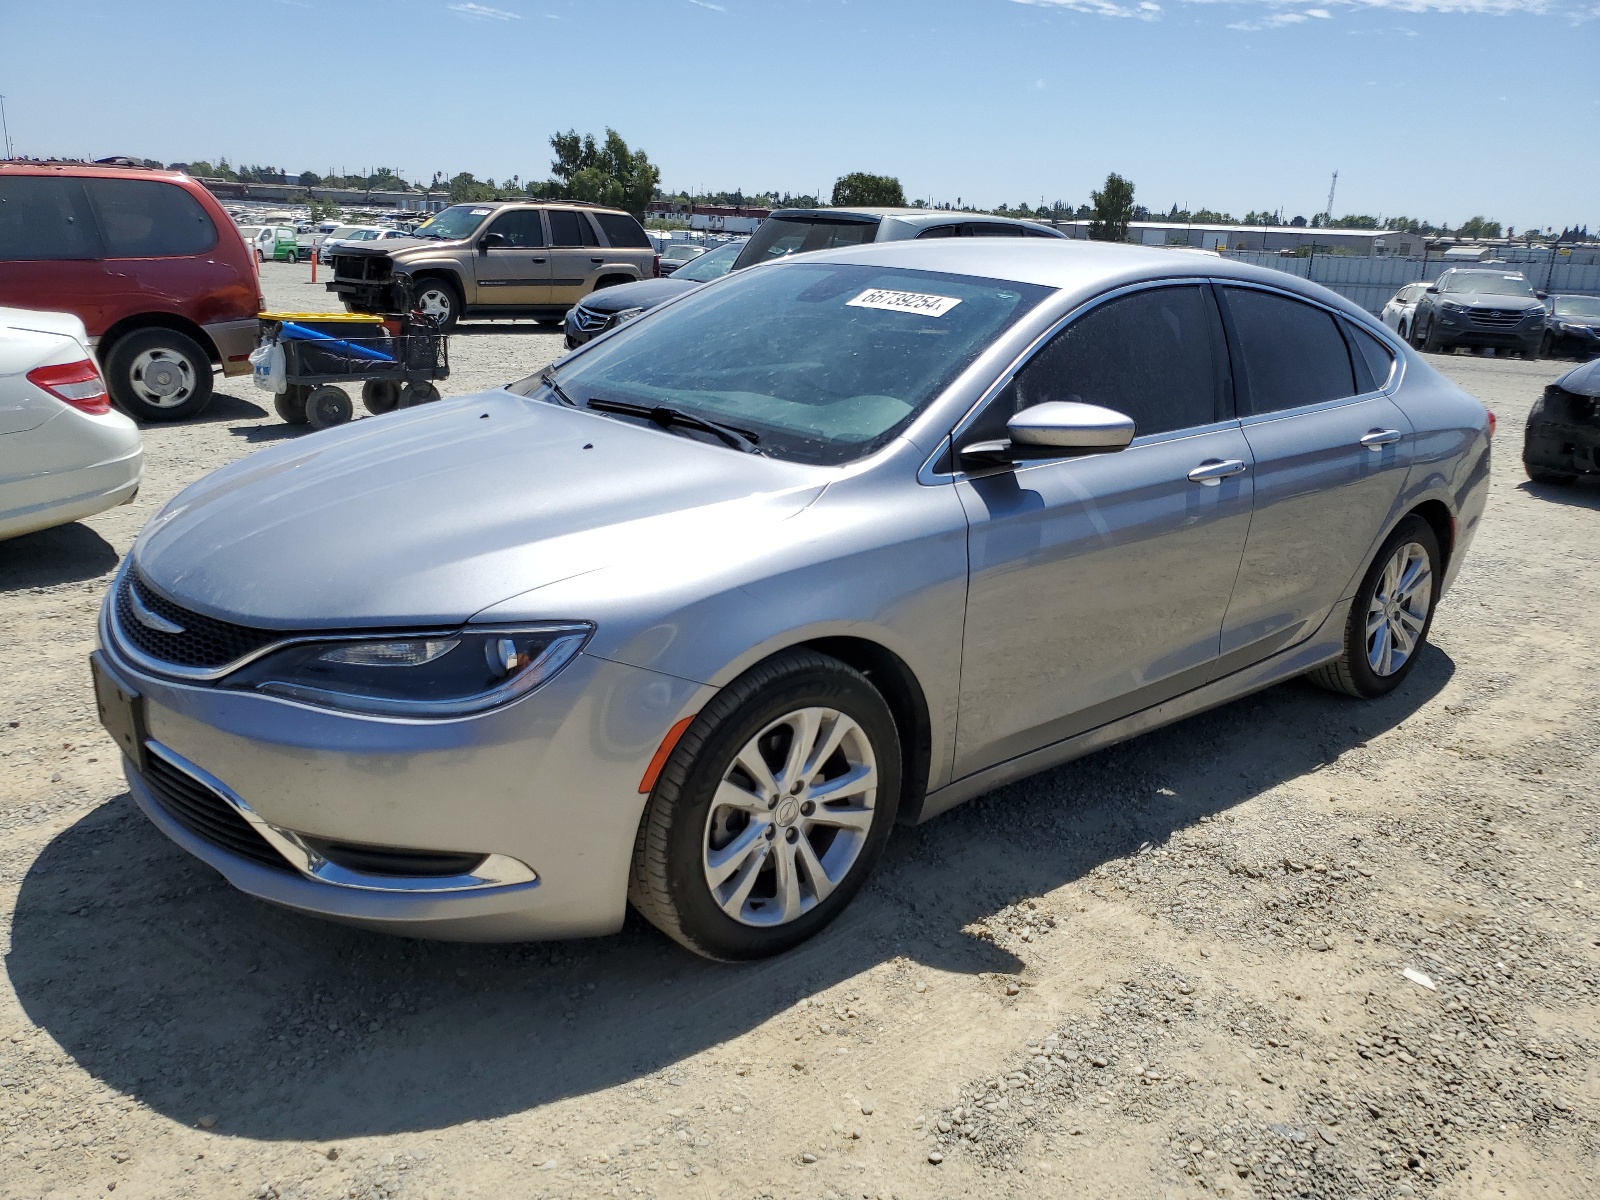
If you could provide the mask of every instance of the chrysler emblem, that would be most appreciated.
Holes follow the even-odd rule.
[[[128,591],[128,598],[134,615],[141,624],[154,631],[173,635],[186,633],[184,627],[163,617],[149,609],[140,599],[136,591],[131,586]]]

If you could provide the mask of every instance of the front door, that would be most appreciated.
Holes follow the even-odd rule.
[[[544,226],[539,210],[522,209],[505,212],[493,221],[480,237],[480,244],[486,235],[499,235],[487,247],[479,245],[473,259],[477,290],[477,306],[485,307],[545,305],[550,302],[550,258]]]
[[[551,303],[565,307],[575,305],[590,292],[607,258],[587,213],[569,209],[549,209],[548,214],[551,232]]]
[[[1161,286],[1132,292],[1094,307],[1049,341],[957,441],[957,445],[1004,436],[1004,421],[1015,411],[1052,399],[1099,404],[1135,418],[1136,440],[1123,451],[1027,464],[958,478],[957,489],[969,519],[969,584],[954,773],[957,778],[1115,719],[1206,682],[1215,668],[1222,624],[1250,524],[1253,480],[1249,447],[1229,411],[1224,350],[1213,298],[1203,286]]]
[[[1255,647],[1257,658],[1312,635],[1339,599],[1353,591],[1378,541],[1396,517],[1411,457],[1412,426],[1383,390],[1393,367],[1385,347],[1324,309],[1263,288],[1223,287],[1222,292],[1232,328],[1242,429],[1255,461],[1255,513],[1222,638],[1223,654]]]

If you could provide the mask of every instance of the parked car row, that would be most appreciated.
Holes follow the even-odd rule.
[[[1570,354],[1585,358],[1600,352],[1600,297],[1556,295],[1550,296],[1535,291],[1521,272],[1478,268],[1451,268],[1432,283],[1418,282],[1401,287],[1382,309],[1381,320],[1417,348],[1443,353],[1461,347],[1514,350],[1531,359],[1554,354]]]

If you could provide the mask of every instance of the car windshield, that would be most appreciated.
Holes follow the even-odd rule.
[[[675,409],[757,434],[762,453],[825,466],[846,463],[884,446],[1000,333],[1050,293],[1045,287],[998,280],[855,264],[809,263],[738,275],[646,316],[554,369],[554,379],[567,397],[580,406],[596,399]],[[523,395],[536,392],[541,382],[537,376],[516,386]]]
[[[809,217],[790,218],[773,216],[764,220],[747,242],[737,262],[740,269],[762,262],[795,254],[869,243],[875,241],[878,225],[877,218],[856,219]]]
[[[1600,297],[1558,297],[1553,302],[1555,314],[1560,317],[1581,318],[1589,319],[1600,318]]]
[[[743,243],[731,243],[707,252],[675,271],[671,278],[693,282],[705,282],[722,277],[729,272],[743,247]]]
[[[679,243],[670,245],[663,251],[663,257],[669,259],[684,260],[696,257],[705,252],[703,248],[687,244]]]
[[[1486,271],[1452,272],[1445,281],[1444,291],[1452,293],[1490,294],[1533,298],[1535,292],[1521,274]]]
[[[426,221],[415,230],[414,236],[450,240],[464,239],[470,236],[494,210],[488,206],[463,204],[448,207]]]

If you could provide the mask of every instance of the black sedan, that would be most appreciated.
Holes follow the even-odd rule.
[[[1551,295],[1547,301],[1548,314],[1545,321],[1545,330],[1542,351],[1545,355],[1572,355],[1584,360],[1600,355],[1600,297],[1573,295]]]
[[[1526,426],[1523,459],[1526,472],[1533,481],[1545,483],[1570,483],[1579,475],[1600,476],[1600,359],[1575,368],[1547,386],[1530,412]]]
[[[653,307],[728,273],[743,246],[743,240],[727,243],[696,258],[680,267],[669,277],[645,280],[610,287],[592,293],[568,312],[565,323],[565,346],[572,349]]]

